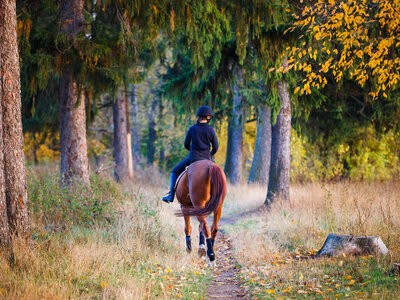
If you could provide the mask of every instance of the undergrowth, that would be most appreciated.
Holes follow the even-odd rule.
[[[60,187],[58,174],[54,171],[35,169],[28,173],[28,189],[33,241],[32,247],[28,249],[21,247],[15,242],[14,252],[15,262],[11,265],[0,255],[0,298],[9,299],[169,299],[173,298],[196,299],[204,298],[207,283],[210,279],[210,273],[205,267],[205,263],[199,260],[195,254],[187,255],[184,246],[183,221],[172,216],[177,207],[173,206],[166,207],[161,205],[159,198],[163,191],[157,186],[153,186],[139,180],[123,185],[116,184],[112,179],[92,176],[90,187],[76,186],[72,188]]]

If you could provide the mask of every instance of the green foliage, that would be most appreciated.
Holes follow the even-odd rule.
[[[359,132],[358,139],[354,141],[352,145],[343,145],[344,151],[347,155],[346,160],[349,170],[349,177],[358,180],[388,180],[400,175],[399,153],[400,145],[400,133],[396,132],[390,131],[380,136],[377,136],[374,128],[371,126]]]
[[[299,135],[293,129],[291,135],[291,180],[297,182],[305,182],[322,180],[335,180],[343,178],[348,178],[356,180],[390,180],[400,175],[400,158],[399,154],[400,144],[400,137],[399,133],[392,130],[379,134],[372,125],[364,129],[358,129],[352,137],[341,143],[324,150],[315,144],[308,142],[306,138]]]
[[[182,41],[184,48],[181,49],[183,54],[191,58],[191,62],[195,68],[208,68],[218,66],[222,57],[221,52],[224,45],[230,38],[230,30],[229,17],[220,9],[215,1],[193,1],[187,3],[185,16],[179,21],[183,22],[181,30],[178,29],[176,34]]]
[[[306,147],[307,145],[302,136],[298,135],[296,131],[292,129],[291,132],[291,170],[290,172],[291,180],[297,182],[313,181],[317,181],[322,174],[318,174],[319,170],[324,169],[320,161],[313,159],[314,153],[307,151]]]
[[[36,173],[31,170],[28,179],[28,193],[30,209],[34,218],[38,218],[38,221],[51,229],[66,228],[76,225],[92,225],[99,222],[110,221],[114,218],[114,202],[122,195],[112,181],[92,175],[90,187],[86,187],[77,185],[73,188],[65,187],[60,187],[59,178],[53,175]]]

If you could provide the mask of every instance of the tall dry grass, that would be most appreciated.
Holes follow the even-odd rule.
[[[165,191],[166,183],[162,176],[153,170],[124,185],[116,185],[111,178],[92,178],[94,185],[90,194],[79,190],[69,191],[61,190],[59,186],[58,175],[49,165],[32,169],[28,177],[31,201],[31,214],[33,226],[33,247],[29,249],[18,245],[14,246],[15,264],[9,264],[4,257],[0,255],[0,298],[14,299],[169,299],[185,293],[190,295],[193,290],[195,300],[202,295],[197,278],[192,278],[192,283],[179,287],[177,280],[183,276],[192,276],[194,271],[204,273],[200,268],[192,266],[201,264],[196,255],[188,255],[185,250],[183,220],[175,217],[174,213],[179,207],[177,203],[170,205],[163,204],[160,198]],[[99,212],[91,213],[101,202],[110,202]],[[90,205],[86,206],[86,199]]]
[[[239,253],[244,254],[241,258],[256,262],[273,255],[274,251],[291,251],[319,249],[329,233],[341,233],[359,235],[373,235],[381,237],[389,249],[393,260],[400,260],[400,184],[396,182],[373,182],[369,183],[357,182],[340,182],[327,184],[313,183],[303,185],[293,184],[290,192],[291,202],[276,201],[268,212],[262,209],[266,194],[266,190],[258,186],[248,186],[230,187],[225,202],[223,216],[228,217],[232,220],[237,221],[236,225],[229,225],[234,227],[236,232],[232,237]],[[254,210],[261,207],[260,209],[242,217],[243,212]]]
[[[392,182],[359,183],[351,182],[339,182],[341,183],[321,184],[291,185],[291,203],[276,201],[268,211],[263,208],[266,193],[265,189],[255,186],[229,187],[223,214],[224,228],[227,232],[233,245],[235,256],[241,266],[242,279],[252,298],[269,299],[277,298],[286,299],[339,299],[343,298],[360,299],[399,299],[400,293],[398,278],[389,272],[392,262],[400,262],[400,184]],[[358,235],[373,235],[380,236],[391,252],[385,257],[345,257],[326,259],[297,259],[314,253],[320,248],[329,233],[342,233]]]

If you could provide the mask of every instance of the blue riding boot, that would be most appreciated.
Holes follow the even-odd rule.
[[[170,190],[168,194],[162,198],[163,201],[167,203],[169,203],[173,202],[175,193],[175,184],[177,179],[177,175],[175,173],[171,173],[170,182]]]

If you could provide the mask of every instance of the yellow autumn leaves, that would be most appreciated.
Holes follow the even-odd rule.
[[[307,94],[311,93],[310,88],[323,88],[327,82],[327,76],[332,76],[336,82],[340,82],[346,73],[363,87],[368,79],[372,81],[372,98],[379,96],[387,97],[386,91],[395,87],[400,81],[400,59],[398,55],[400,45],[400,0],[391,1],[387,0],[380,1],[352,0],[343,1],[333,0],[319,0],[313,4],[306,6],[300,14],[295,14],[296,22],[286,31],[293,31],[297,29],[306,30],[306,34],[301,36],[299,40],[304,40],[299,47],[291,47],[287,48],[289,60],[287,67],[280,71],[284,73],[291,69],[300,70],[305,73],[305,78],[296,89],[294,93]]]
[[[316,260],[303,259],[308,256],[315,254],[316,250],[311,249],[308,251],[302,250],[303,256],[299,250],[289,255],[277,252],[270,257],[273,261],[280,261],[286,263],[278,264],[274,264],[270,261],[264,265],[260,265],[255,268],[244,268],[240,271],[244,279],[244,286],[250,291],[252,298],[257,299],[271,298],[278,299],[291,299],[299,297],[306,297],[322,299],[332,299],[345,298],[358,299],[370,295],[376,292],[371,284],[371,276],[369,267],[370,263],[374,261],[373,256],[369,255],[363,256],[357,259],[344,257]]]

